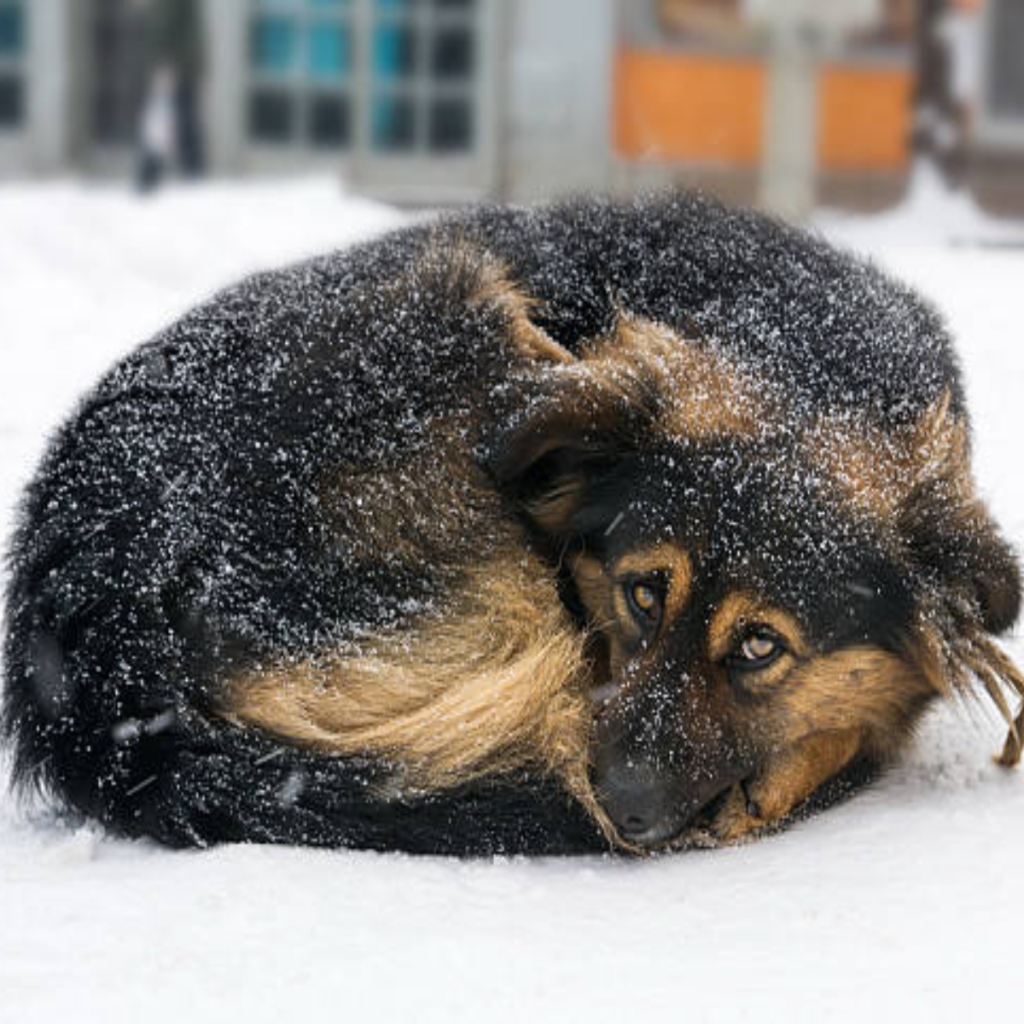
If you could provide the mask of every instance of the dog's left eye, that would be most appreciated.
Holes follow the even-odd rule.
[[[640,579],[630,581],[624,585],[629,608],[634,617],[647,628],[651,628],[659,623],[662,613],[663,596],[659,585],[655,580]]]

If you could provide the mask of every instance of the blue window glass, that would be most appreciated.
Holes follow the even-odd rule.
[[[415,110],[413,102],[410,98],[381,96],[374,99],[371,112],[372,140],[375,148],[390,151],[411,149],[415,142]]]
[[[471,147],[473,129],[470,102],[466,98],[436,99],[431,105],[428,126],[428,145],[431,150],[441,152],[450,152],[466,150]]]
[[[252,62],[257,69],[264,72],[281,73],[289,71],[294,64],[297,46],[297,32],[295,24],[292,19],[285,17],[262,16],[255,19],[252,28]]]
[[[18,55],[24,50],[24,20],[21,4],[0,4],[0,55]]]
[[[322,95],[311,98],[309,115],[310,123],[310,136],[313,146],[322,149],[343,148],[349,144],[351,135],[351,112],[349,99],[344,96]]]
[[[252,137],[264,142],[275,143],[285,143],[292,139],[294,132],[294,99],[286,92],[262,89],[251,94],[249,102],[249,127]]]
[[[376,0],[376,6],[380,11],[393,12],[397,12],[410,11],[416,4],[418,0]]]
[[[337,9],[346,7],[348,4],[348,0],[308,0],[310,6],[316,9]]]
[[[373,37],[373,54],[372,65],[375,78],[385,82],[399,80],[409,77],[415,72],[415,49],[416,37],[412,27],[386,23],[377,25]]]
[[[433,74],[440,79],[462,79],[470,77],[473,72],[474,57],[473,36],[467,27],[453,27],[438,31],[434,37],[431,62]]]
[[[0,74],[0,128],[16,128],[22,123],[24,110],[24,98],[21,80],[18,76]]]
[[[308,66],[309,76],[313,79],[319,81],[343,78],[349,73],[351,65],[351,46],[350,33],[347,26],[335,21],[319,21],[312,24],[309,30]]]

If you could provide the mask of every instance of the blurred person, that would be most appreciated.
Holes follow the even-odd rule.
[[[946,168],[954,180],[961,179],[966,172],[968,143],[971,136],[977,83],[982,78],[978,63],[984,48],[979,0],[952,0],[942,10],[936,25],[936,35],[946,51],[947,69],[947,107],[946,132],[942,139]]]
[[[142,9],[144,17],[144,56],[147,93],[140,124],[140,155],[138,169],[138,185],[144,191],[150,191],[158,185],[172,165],[176,165],[182,175],[190,179],[201,175],[206,166],[199,110],[204,60],[201,13],[197,0],[131,0]]]

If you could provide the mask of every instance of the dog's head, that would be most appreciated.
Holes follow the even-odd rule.
[[[810,736],[832,733],[854,734],[860,754],[882,757],[904,737],[929,698],[977,678],[998,693],[1001,676],[983,634],[1004,630],[1016,617],[1021,591],[1015,560],[972,492],[965,425],[944,395],[906,425],[881,427],[868,416],[802,410],[767,380],[732,360],[712,343],[687,341],[653,324],[623,320],[612,337],[542,370],[527,410],[495,447],[492,469],[560,570],[566,604],[593,635],[595,717],[590,772],[597,798],[622,838],[635,846],[658,847],[680,835],[734,785],[757,777]]]

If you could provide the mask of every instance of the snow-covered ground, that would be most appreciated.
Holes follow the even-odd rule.
[[[1004,729],[983,709],[943,709],[929,718],[906,762],[854,800],[776,837],[742,848],[690,853],[646,862],[610,860],[460,862],[357,853],[245,847],[181,853],[105,837],[92,827],[72,830],[38,812],[27,814],[0,796],[0,1021],[273,1021],[311,1017],[370,1021],[707,1019],[1009,1019],[1020,1012],[1019,916],[1024,910],[1024,775],[996,769],[989,756],[1001,746]],[[0,527],[6,537],[12,505],[54,425],[106,366],[192,303],[243,273],[382,231],[402,220],[396,212],[342,195],[329,181],[282,185],[212,185],[165,192],[148,202],[118,190],[70,184],[0,188]],[[959,338],[976,425],[976,463],[982,491],[1017,545],[1024,548],[1024,481],[1019,456],[1024,429],[1024,225],[992,222],[921,174],[911,200],[900,210],[877,218],[821,217],[823,231],[867,252],[936,299]]]

